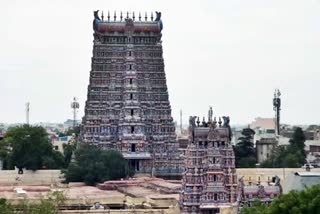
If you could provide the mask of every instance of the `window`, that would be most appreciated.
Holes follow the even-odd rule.
[[[131,133],[134,133],[134,126],[131,126]]]
[[[131,110],[131,116],[135,115],[134,114],[134,110],[132,108]]]
[[[130,50],[129,52],[129,56],[132,56],[132,52]]]
[[[133,82],[131,78],[130,80],[130,84],[134,83]]]
[[[215,192],[214,196],[214,200],[217,200],[217,194]]]
[[[131,101],[133,98],[133,94],[131,92],[130,97]]]
[[[136,144],[131,144],[131,152],[135,152],[136,150]]]
[[[129,70],[132,70],[132,65],[130,63],[129,68]]]

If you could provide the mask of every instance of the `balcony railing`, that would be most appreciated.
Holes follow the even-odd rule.
[[[183,203],[187,205],[196,205],[200,204],[199,200],[195,199],[191,199],[187,200],[183,200]]]

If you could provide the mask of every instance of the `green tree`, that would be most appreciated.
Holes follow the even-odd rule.
[[[261,164],[261,167],[272,168],[277,168],[281,167],[294,168],[300,167],[305,163],[306,155],[304,150],[305,144],[305,137],[304,133],[300,127],[296,127],[292,137],[289,142],[291,143],[287,146],[278,146],[274,148],[269,159],[265,161]]]
[[[72,157],[73,154],[76,149],[76,143],[70,143],[66,144],[63,144],[64,166],[66,168],[68,167],[71,161]]]
[[[252,207],[245,206],[242,210],[241,208],[241,214],[267,214],[267,210],[268,206],[263,203],[257,200],[255,202],[254,200]]]
[[[239,138],[240,142],[236,143],[238,144],[234,146],[235,157],[236,163],[236,167],[246,168],[255,167],[256,161],[256,153],[254,147],[253,141],[253,137],[255,133],[253,129],[247,128],[246,128],[242,130],[242,137]]]
[[[69,167],[65,170],[62,171],[65,175],[66,182],[84,182],[89,185],[93,185],[99,182],[110,180],[118,179],[127,177],[128,175],[132,175],[132,170],[130,170],[127,161],[123,158],[122,154],[116,151],[112,150],[105,151],[93,145],[81,145],[75,152],[75,161],[70,163]]]
[[[297,191],[295,190],[291,191],[287,194],[282,195],[277,198],[272,202],[270,206],[266,206],[258,202],[251,207],[245,207],[241,210],[241,214],[316,214],[320,213],[320,185],[314,185],[305,189],[301,191]]]
[[[7,152],[7,157],[9,157],[12,165],[15,166],[21,170],[24,168],[34,170],[45,168],[51,169],[54,168],[61,168],[64,163],[63,156],[60,152],[54,151],[51,143],[45,129],[39,126],[34,126],[25,125],[14,127],[9,129],[4,139],[5,143],[4,145],[10,148]]]
[[[14,167],[11,160],[11,149],[8,143],[3,140],[1,140],[0,143],[0,159],[3,163],[3,169],[7,170],[12,169],[14,169]]]
[[[302,129],[299,127],[295,129],[292,139],[290,139],[290,145],[288,148],[289,153],[293,154],[297,157],[298,163],[300,166],[304,164],[305,163],[306,155],[304,148],[305,148],[305,142],[306,138],[304,133]]]

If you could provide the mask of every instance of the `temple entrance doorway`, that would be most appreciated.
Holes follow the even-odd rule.
[[[140,165],[139,160],[129,160],[129,163],[130,167],[136,171],[139,171],[140,169]]]
[[[202,214],[203,213],[204,214],[219,214],[220,213],[220,209],[219,208],[216,208],[208,210],[203,210]]]

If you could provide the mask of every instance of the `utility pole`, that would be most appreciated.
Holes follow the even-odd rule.
[[[79,101],[78,103],[76,97],[74,97],[73,100],[72,104],[71,102],[71,107],[73,110],[73,127],[74,129],[76,125],[77,115],[77,109],[79,109]]]
[[[182,109],[180,109],[180,130],[182,134]]]
[[[30,108],[30,104],[28,101],[25,105],[26,115],[26,124],[29,125],[29,116]]]

